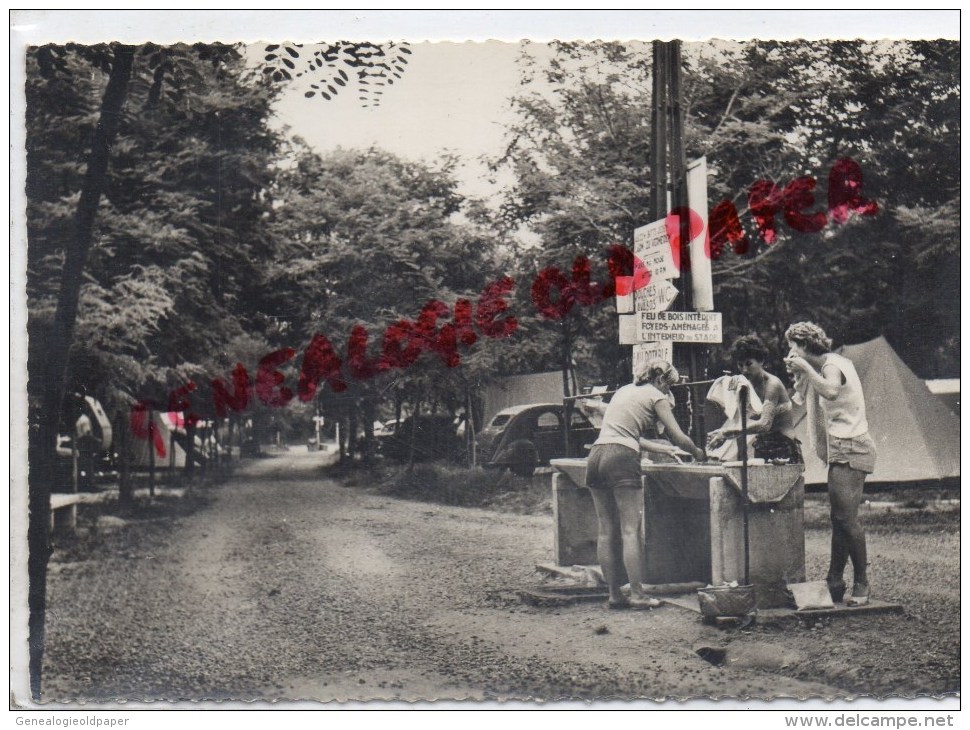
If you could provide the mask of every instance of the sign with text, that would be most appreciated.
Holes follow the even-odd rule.
[[[634,232],[634,254],[644,265],[649,273],[652,281],[675,278],[679,277],[680,273],[674,262],[665,220],[660,220],[638,228]]]
[[[664,311],[670,308],[679,293],[678,289],[668,280],[652,280],[650,284],[634,292],[635,301],[634,310],[639,311],[657,312]]]
[[[649,312],[642,311],[623,317],[633,319],[632,323],[626,326],[634,329],[635,342],[673,342],[718,343],[722,342],[722,316],[720,312]]]
[[[669,363],[673,363],[673,346],[671,342],[648,342],[634,344],[632,350],[632,358],[633,372],[636,373],[641,365],[646,363],[654,359],[660,359]]]

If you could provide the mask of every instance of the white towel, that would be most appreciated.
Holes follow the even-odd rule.
[[[738,415],[738,397],[739,389],[742,385],[748,387],[749,403],[749,414],[760,414],[763,406],[762,402],[748,379],[742,375],[732,376],[725,375],[716,379],[708,391],[706,398],[720,406],[729,420]]]
[[[819,396],[814,388],[810,386],[807,377],[795,377],[795,392],[792,398],[793,402],[800,405],[804,403],[806,410],[806,429],[809,445],[823,463],[828,463],[828,442],[823,410],[819,400]]]
[[[739,391],[742,386],[748,387],[748,417],[760,414],[763,408],[763,404],[750,382],[745,376],[721,376],[714,381],[707,394],[707,400],[718,404],[724,412],[727,420],[721,428],[722,430],[741,431],[741,418],[739,404]],[[739,451],[736,438],[729,438],[719,448],[708,451],[708,456],[723,461],[733,461],[739,459]],[[755,436],[753,434],[747,437],[750,456]]]

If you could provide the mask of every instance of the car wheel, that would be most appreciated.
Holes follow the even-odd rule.
[[[514,475],[522,477],[531,477],[533,474],[537,465],[538,459],[537,451],[534,445],[528,441],[520,441],[513,444],[510,448],[510,470]]]

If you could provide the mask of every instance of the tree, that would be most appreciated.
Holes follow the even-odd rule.
[[[92,147],[76,216],[76,232],[73,245],[66,248],[60,292],[54,316],[43,376],[43,392],[40,422],[31,444],[32,477],[29,490],[28,563],[30,582],[28,594],[31,692],[39,700],[44,636],[44,615],[46,603],[46,567],[49,556],[48,533],[50,485],[54,475],[54,447],[63,396],[68,354],[77,312],[81,274],[91,244],[94,219],[105,183],[110,148],[117,130],[131,74],[135,51],[134,47],[117,45],[114,53],[96,52],[94,58],[108,67],[109,77],[102,102],[99,120],[93,136]]]
[[[276,82],[302,80],[305,97],[329,101],[348,85],[357,87],[359,100],[362,106],[378,106],[387,87],[401,78],[412,52],[406,43],[394,43],[376,44],[368,42],[342,42],[312,45],[288,43],[266,45],[263,72]]]
[[[840,341],[865,339],[883,331],[917,372],[937,372],[958,336],[955,321],[956,279],[938,262],[958,257],[952,232],[958,169],[953,145],[958,138],[957,44],[895,42],[751,42],[685,46],[685,136],[688,158],[707,156],[711,210],[721,201],[735,209],[744,245],[723,247],[714,263],[715,302],[724,315],[725,341],[748,331],[758,331],[776,344],[779,363],[785,326],[795,318],[816,318]],[[650,52],[642,43],[559,44],[548,62],[524,61],[522,92],[515,100],[519,120],[509,129],[507,152],[496,164],[511,167],[518,181],[507,197],[505,211],[511,222],[529,225],[541,237],[541,256],[565,270],[575,254],[591,257],[613,242],[632,247],[632,229],[648,221]],[[575,311],[555,324],[590,346],[591,358],[576,354],[586,372],[605,376],[620,358],[608,306]],[[791,183],[796,191],[816,195],[805,211],[825,214],[822,229],[794,231],[777,211],[773,229],[752,210],[752,190],[771,191],[778,196]],[[879,207],[838,222],[825,211],[829,171],[849,157],[864,179],[864,196]],[[942,225],[927,236],[938,243],[915,252],[917,209]],[[817,179],[815,190],[808,188],[807,178]],[[938,325],[927,327],[926,312]]]
[[[520,249],[520,277],[529,281],[543,278],[542,271],[554,266],[569,280],[577,255],[590,261],[592,281],[610,283],[607,261],[614,246],[632,247],[633,229],[648,222],[647,208],[650,192],[649,147],[649,99],[641,90],[648,88],[649,56],[643,51],[618,43],[553,43],[554,56],[544,65],[523,54],[522,93],[512,101],[519,118],[508,131],[509,146],[495,167],[510,167],[517,180],[506,196],[503,212],[510,223],[529,226],[541,238],[541,247]],[[554,366],[564,372],[564,392],[573,362],[594,381],[618,384],[629,379],[629,363],[618,341],[616,313],[606,298],[592,305],[566,303],[555,316],[539,314],[533,323],[536,329],[559,340]],[[629,264],[619,273],[632,274]],[[559,293],[551,292],[552,301],[558,301]]]
[[[54,473],[55,447],[60,409],[63,400],[84,275],[102,197],[112,181],[107,172],[113,146],[134,89],[148,114],[162,99],[191,113],[185,103],[192,93],[204,90],[207,81],[197,64],[211,64],[214,73],[240,59],[237,49],[221,44],[165,47],[149,44],[138,47],[117,43],[86,46],[74,44],[27,49],[39,75],[58,87],[50,90],[47,100],[81,101],[85,75],[78,73],[79,65],[107,76],[94,116],[96,121],[89,139],[82,135],[86,118],[78,128],[65,127],[66,137],[76,132],[84,147],[90,146],[81,184],[63,194],[79,193],[73,225],[53,232],[48,248],[62,247],[63,259],[45,352],[38,362],[44,364],[39,377],[31,378],[41,386],[36,427],[31,429],[30,455],[28,544],[31,684],[31,692],[39,698],[40,688],[46,595],[46,567],[49,554],[49,496]],[[349,53],[344,57],[316,65],[318,78],[327,79],[344,65],[355,69],[357,81],[365,84],[382,60],[372,61],[358,50],[384,52],[372,44],[340,43],[333,47]],[[167,272],[156,270],[126,284],[130,292],[160,296],[166,287],[158,281]],[[199,279],[204,262],[192,254],[183,260],[192,278]],[[291,74],[272,69],[261,75],[265,84],[288,81]],[[144,314],[148,320],[164,318],[158,307]],[[150,188],[162,181],[150,175],[139,181]],[[57,111],[42,107],[34,120]],[[177,246],[181,237],[176,230],[171,242]],[[160,231],[162,238],[173,231]],[[161,308],[170,306],[163,298]]]
[[[740,205],[753,247],[747,259],[727,256],[715,267],[719,297],[726,311],[746,313],[730,325],[737,334],[755,328],[775,340],[780,354],[784,324],[794,318],[816,318],[840,342],[854,342],[885,334],[905,360],[924,377],[955,369],[948,356],[959,337],[955,302],[959,286],[942,261],[960,257],[952,231],[953,196],[959,193],[954,145],[959,131],[956,44],[949,42],[841,42],[745,44],[742,62],[731,69],[740,79],[732,86],[711,75],[708,89],[731,88],[734,105],[723,127],[745,120],[744,99],[779,99],[776,114],[759,117],[775,136],[788,141],[784,158],[791,169],[763,175],[782,184],[802,174],[819,177],[817,210],[825,208],[825,174],[841,159],[852,158],[864,176],[864,196],[878,203],[879,213],[840,224],[832,219],[818,234],[797,233],[783,226],[776,244],[765,244],[744,205]],[[917,208],[934,224],[931,245],[916,233],[910,212]],[[762,135],[749,140],[760,148],[770,148],[771,141]],[[755,153],[743,145],[735,144],[732,154]],[[769,302],[763,313],[747,303]],[[746,196],[748,187],[737,179],[735,188]]]
[[[465,205],[451,173],[455,161],[446,158],[438,168],[410,162],[378,149],[338,151],[324,157],[299,149],[292,168],[280,176],[272,224],[274,235],[286,244],[279,258],[270,269],[261,308],[276,318],[281,343],[298,337],[311,345],[322,337],[343,365],[345,391],[324,387],[323,403],[356,423],[359,409],[368,442],[377,404],[387,391],[413,405],[461,403],[468,382],[481,374],[468,370],[465,352],[474,342],[479,350],[491,340],[470,326],[459,333],[456,308],[472,307],[485,286],[503,272],[494,236],[471,220],[460,222],[455,218]],[[442,329],[452,327],[452,346],[445,344]],[[350,428],[352,450],[356,429]]]

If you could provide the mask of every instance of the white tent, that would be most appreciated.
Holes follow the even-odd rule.
[[[174,466],[180,468],[185,466],[186,453],[179,441],[185,442],[186,433],[182,425],[182,414],[173,412],[169,413],[158,411],[152,411],[151,415],[154,426],[157,431],[157,436],[154,440],[156,448],[155,457],[155,468],[165,468],[171,465],[174,453]],[[150,464],[150,457],[149,448],[153,441],[146,438],[139,438],[133,434],[129,439],[131,453],[131,467],[136,468],[148,468]],[[147,419],[144,427],[147,433]],[[173,433],[177,438],[172,439]]]
[[[925,381],[927,386],[932,393],[946,405],[955,414],[959,417],[960,411],[960,378],[950,378],[948,379],[930,379]]]
[[[500,378],[486,387],[484,393],[484,420],[487,424],[495,414],[504,409],[513,406],[536,403],[553,403],[562,402],[563,396],[562,371],[511,376]]]
[[[959,419],[930,391],[925,382],[912,372],[883,337],[861,344],[844,346],[839,352],[853,362],[862,382],[870,431],[878,449],[875,471],[866,482],[890,483],[937,480],[960,477]],[[803,408],[796,412],[796,431],[802,443],[806,466],[805,479],[807,484],[824,484],[827,480],[827,467],[809,447]]]

